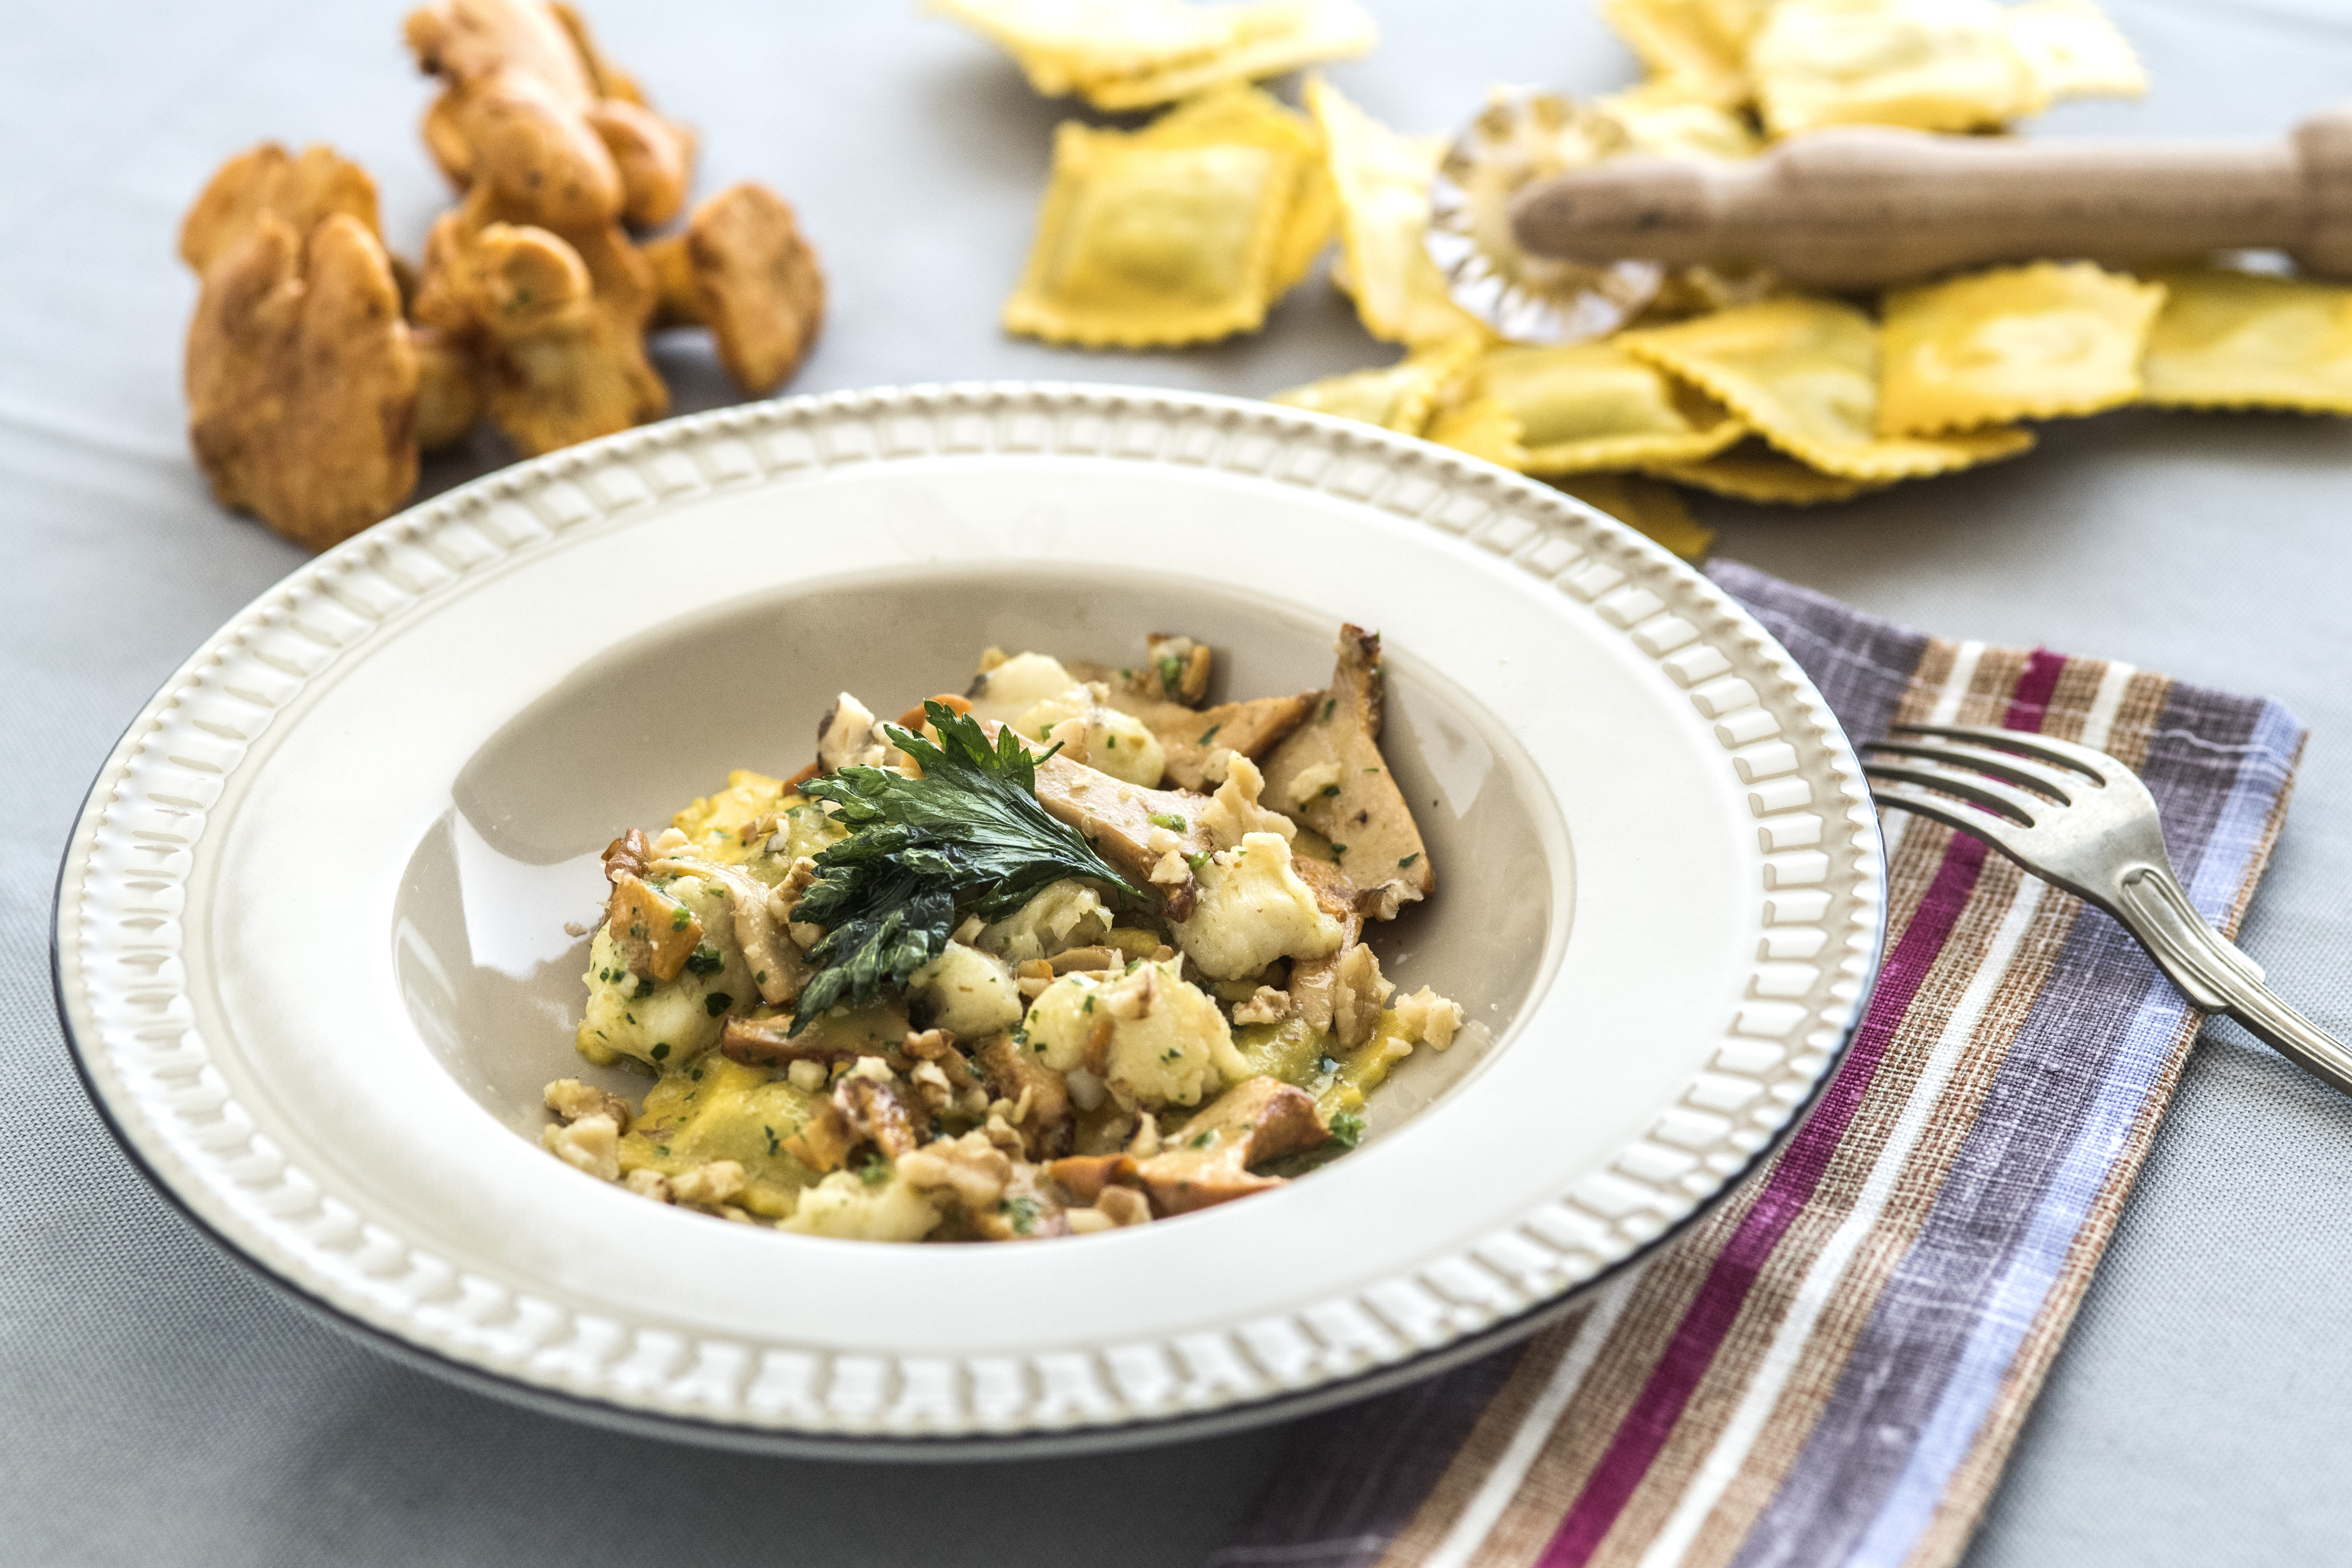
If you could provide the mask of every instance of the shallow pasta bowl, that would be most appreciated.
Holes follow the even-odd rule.
[[[1817,692],[1768,634],[1704,578],[1622,527],[1557,492],[1421,442],[1271,405],[1154,391],[1003,384],[796,399],[679,419],[515,468],[411,510],[302,568],[210,638],[136,719],[93,787],[62,867],[55,955],[59,1009],[93,1099],[156,1184],[224,1245],[373,1344],[496,1394],[644,1431],[752,1447],[881,1457],[1036,1451],[1155,1441],[1289,1415],[1432,1372],[1533,1328],[1719,1198],[1799,1116],[1843,1049],[1874,973],[1885,903],[1880,843],[1857,763]],[[813,1239],[667,1209],[575,1173],[536,1147],[541,1085],[583,1069],[569,1043],[600,880],[595,851],[746,766],[785,773],[806,758],[815,715],[845,686],[884,710],[961,680],[985,644],[1118,662],[1150,630],[1183,630],[1218,647],[1225,690],[1241,697],[1321,685],[1343,618],[1384,634],[1390,703],[1383,749],[1426,831],[1438,891],[1381,935],[1390,976],[1463,1001],[1475,1026],[1444,1057],[1423,1050],[1375,1097],[1362,1149],[1272,1194],[1139,1228],[1028,1246],[908,1247]]]

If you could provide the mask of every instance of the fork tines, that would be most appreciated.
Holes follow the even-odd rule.
[[[2096,789],[2105,780],[2095,763],[2108,759],[2072,743],[2017,731],[1958,726],[1895,725],[1893,731],[1907,739],[1874,741],[1864,749],[1895,761],[1864,760],[1864,770],[1885,800],[1979,833],[1989,826],[1979,816],[1955,814],[1950,802],[1923,790],[1958,798],[2021,827],[2031,827],[2053,809],[2069,805],[2086,789]]]

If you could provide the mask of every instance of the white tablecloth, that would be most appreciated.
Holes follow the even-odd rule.
[[[446,195],[414,134],[427,92],[400,47],[397,3],[87,1],[13,11],[0,38],[0,1561],[118,1563],[1196,1564],[1273,1469],[1279,1430],[1098,1459],[898,1470],[764,1460],[618,1437],[461,1393],[344,1340],[223,1257],[149,1190],[111,1145],[75,1081],[55,1021],[46,963],[56,861],[89,777],[138,705],[199,639],[299,560],[297,551],[213,506],[184,448],[178,359],[194,281],[173,258],[178,216],[218,161],[259,139],[328,140],[374,171],[394,243],[413,252]],[[2352,1027],[2352,426],[2293,417],[2124,415],[2054,427],[2030,458],[1811,514],[1703,505],[1730,554],[1937,632],[2096,654],[2288,701],[2315,730],[2301,791],[2244,940],[2284,991],[2326,1026]],[[2223,1025],[2210,1030],[1971,1557],[1978,1566],[2341,1562],[2351,1548],[2352,1108]],[[595,25],[660,102],[705,132],[701,188],[755,175],[788,194],[824,254],[834,302],[824,342],[793,391],[996,375],[1119,380],[1255,394],[1388,358],[1319,282],[1295,293],[1258,337],[1178,355],[1083,355],[1003,338],[995,310],[1022,261],[1060,106],[1038,100],[994,50],[902,1],[591,5]],[[2338,0],[2109,0],[2158,82],[2148,103],[2063,108],[2046,132],[2272,135],[2352,84],[2352,12]],[[1633,64],[1583,4],[1375,4],[1387,33],[1379,54],[1331,74],[1370,110],[1404,130],[1456,124],[1496,79],[1598,90],[1631,80]],[[681,412],[729,400],[708,353],[681,342],[659,350]],[[436,489],[503,461],[490,438],[428,468]]]

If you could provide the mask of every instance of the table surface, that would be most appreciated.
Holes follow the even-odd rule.
[[[259,139],[328,140],[375,173],[393,243],[413,253],[447,195],[414,135],[427,92],[400,48],[398,3],[86,1],[13,15],[0,64],[0,205],[20,217],[0,249],[0,1069],[16,1100],[0,1160],[0,1534],[11,1561],[50,1563],[520,1564],[566,1562],[1194,1565],[1214,1549],[1277,1461],[1280,1429],[1099,1459],[889,1470],[773,1461],[618,1437],[463,1393],[356,1346],[277,1296],[194,1232],[125,1164],[83,1099],[55,1025],[46,960],[57,858],[91,775],[138,706],[200,639],[302,559],[294,548],[214,507],[184,449],[178,356],[194,284],[172,256],[178,216],[218,161]],[[2352,1027],[2352,719],[2343,593],[2352,578],[2352,426],[2295,417],[2124,414],[2054,426],[2029,458],[1810,513],[1701,504],[1727,553],[1933,631],[2102,656],[2287,701],[2314,730],[2298,797],[2243,940],[2284,992],[2328,1027]],[[2263,1564],[2340,1559],[2352,1532],[2352,1428],[2339,1415],[2352,1389],[2352,1109],[2226,1024],[2210,1027],[1970,1556],[1971,1564]],[[704,132],[701,189],[757,176],[789,195],[828,267],[832,316],[795,392],[987,376],[1123,381],[1255,395],[1391,358],[1319,280],[1293,293],[1257,337],[1179,354],[1076,354],[1002,336],[995,311],[1022,262],[1061,106],[1035,99],[1003,56],[905,0],[625,6],[603,0],[593,20],[656,99]],[[2147,103],[2066,106],[2042,132],[2275,135],[2352,77],[2352,15],[2336,0],[2107,0],[2158,84]],[[1330,74],[1372,113],[1407,131],[1457,124],[1497,79],[1597,92],[1632,80],[1634,66],[1585,4],[1379,3],[1383,47]],[[672,340],[656,350],[683,412],[731,400],[705,349]],[[430,491],[507,460],[488,437],[427,466]]]

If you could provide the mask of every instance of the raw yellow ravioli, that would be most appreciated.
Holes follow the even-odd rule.
[[[1749,439],[1722,454],[1696,463],[1659,466],[1644,470],[1659,478],[1678,484],[1743,500],[1769,504],[1809,505],[1848,500],[1893,481],[1864,481],[1824,474],[1759,441]]]
[[[1277,394],[1271,401],[1376,425],[1409,435],[1421,435],[1427,427],[1440,397],[1458,380],[1484,345],[1483,334],[1468,333],[1452,342],[1411,353],[1395,365],[1334,376]]]
[[[2143,96],[2147,85],[2144,69],[2130,44],[2092,0],[2031,0],[2006,9],[2003,17],[2011,45],[2024,61],[2044,97],[2077,95]]]
[[[1511,412],[1517,423],[1525,471],[1539,474],[1562,474],[1628,468],[1645,463],[1694,461],[1711,455],[1740,437],[1741,426],[1719,403],[1630,354],[1612,341],[1545,347],[1504,347],[1485,355],[1470,373],[1474,394],[1491,398]]]
[[[1382,126],[1318,78],[1309,78],[1303,96],[1323,135],[1339,210],[1339,225],[1347,284],[1366,331],[1385,341],[1416,346],[1483,330],[1449,296],[1445,280],[1422,242],[1429,216],[1428,184],[1444,151],[1443,137],[1411,138]]]
[[[2140,395],[2139,364],[2151,323],[2164,300],[2164,289],[2085,263],[2041,263],[1992,270],[1889,293],[1885,304],[1878,433],[1887,437],[1930,435],[2025,418],[2085,415],[2132,402]]]
[[[1776,137],[1830,124],[1877,123],[1936,131],[1964,131],[2000,124],[2038,111],[2047,101],[2024,58],[2011,42],[2001,9],[1986,0],[1781,0],[1767,16],[1749,49],[1748,59],[1767,127]]]
[[[1377,29],[1352,0],[1259,0],[1244,5],[1195,5],[1178,0],[933,0],[933,8],[974,28],[1010,52],[1037,90],[1051,97],[1079,93],[1099,109],[1126,110],[1172,102],[1213,87],[1276,75],[1318,61],[1367,53],[1377,40]]]
[[[1601,12],[1663,88],[1697,101],[1729,107],[1744,102],[1750,94],[1746,61],[1748,43],[1770,0],[1601,0]]]
[[[1882,438],[1876,435],[1881,333],[1868,317],[1850,306],[1825,300],[1790,298],[1735,309],[1675,325],[1628,332],[1618,340],[1631,353],[1693,384],[1722,402],[1759,436],[1806,466],[1845,479],[1890,480],[1952,470],[2023,452],[2033,444],[2030,433],[1999,428],[1935,438]]]
[[[1287,214],[1276,255],[1271,291],[1275,297],[1301,281],[1328,242],[1338,214],[1337,198],[1324,154],[1324,138],[1316,124],[1263,92],[1244,87],[1231,87],[1203,95],[1177,109],[1137,134],[1139,143],[1162,147],[1254,145],[1289,155],[1294,161],[1293,184]]]
[[[1244,104],[1214,99],[1189,107],[1137,133],[1100,131],[1068,122],[1057,128],[1054,172],[1025,273],[1003,312],[1006,330],[1079,345],[1135,347],[1208,341],[1259,327],[1272,298],[1309,262],[1324,231],[1316,228],[1311,130],[1296,132],[1283,122],[1297,119],[1265,100],[1262,113]]]
[[[2200,268],[2158,274],[2168,293],[2150,334],[2143,368],[2146,401],[2161,405],[2197,408],[2279,408],[2318,413],[2352,414],[2352,289],[2226,270]]]
[[[1681,495],[1669,485],[1634,475],[1608,473],[1581,475],[1558,481],[1558,489],[1623,522],[1680,557],[1693,562],[1703,558],[1714,543],[1715,532],[1696,521]]]

